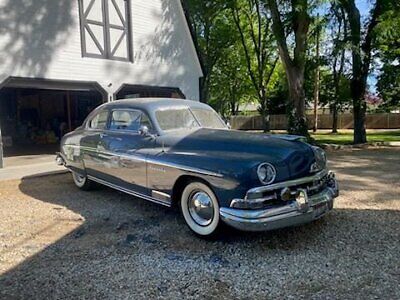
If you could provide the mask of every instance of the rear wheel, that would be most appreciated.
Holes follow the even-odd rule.
[[[205,237],[211,237],[216,235],[220,228],[220,224],[219,205],[216,197],[212,190],[206,185],[200,182],[193,182],[188,184],[183,191],[181,198],[181,208],[182,214],[189,228],[197,235]]]
[[[87,178],[87,176],[82,175],[75,172],[72,172],[73,181],[78,188],[85,191],[88,191],[92,189],[94,185],[94,183]]]

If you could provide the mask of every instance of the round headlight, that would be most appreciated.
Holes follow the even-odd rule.
[[[259,165],[257,170],[257,174],[261,183],[266,184],[270,184],[275,181],[276,176],[276,172],[275,167],[268,163],[263,163]]]
[[[325,152],[323,149],[314,146],[313,149],[315,160],[315,164],[314,169],[315,171],[319,171],[325,168],[327,163],[327,160]]]

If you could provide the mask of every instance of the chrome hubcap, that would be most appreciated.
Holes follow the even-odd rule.
[[[212,222],[214,215],[214,209],[212,200],[209,195],[204,192],[194,192],[189,199],[188,203],[189,211],[192,218],[198,225],[203,226],[208,226]]]

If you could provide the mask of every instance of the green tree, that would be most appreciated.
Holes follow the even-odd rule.
[[[234,37],[232,34],[232,25],[227,8],[227,1],[223,0],[188,0],[182,2],[187,8],[189,12],[189,17],[194,33],[194,37],[199,48],[202,62],[205,72],[201,89],[201,98],[204,102],[208,102],[210,95],[210,91],[211,79],[215,66],[221,58],[224,52],[224,50],[235,42]]]
[[[271,82],[279,57],[276,48],[276,44],[271,30],[272,20],[268,14],[263,4],[258,0],[237,0],[231,2],[231,10],[234,23],[239,33],[240,40],[244,55],[245,64],[257,99],[259,104],[259,111],[264,120],[264,131],[269,131],[269,123],[270,107],[268,93],[268,88]]]
[[[223,56],[217,63],[211,76],[210,93],[211,94],[209,103],[226,119],[230,116],[238,114],[240,105],[254,97],[254,95],[245,64],[240,45],[234,44],[225,50]]]
[[[381,21],[377,28],[377,36],[379,51],[378,56],[382,64],[381,72],[378,78],[377,88],[379,93],[383,99],[383,103],[380,108],[383,111],[389,112],[400,107],[400,2],[396,2],[387,3],[387,10],[382,16]]]
[[[304,87],[307,43],[307,37],[311,20],[309,13],[309,4],[307,0],[299,0],[281,1],[279,6],[276,0],[266,0],[269,9],[273,20],[273,24],[272,28],[279,50],[280,57],[285,70],[288,83],[289,93],[289,133],[298,134],[309,137],[307,122],[305,114],[305,104],[306,100]],[[292,40],[294,45],[290,48],[289,44]],[[293,53],[290,51],[293,47]],[[290,24],[287,26],[284,24]]]
[[[343,8],[347,16],[346,20],[349,27],[349,39],[351,47],[352,64],[351,85],[351,93],[353,105],[354,131],[354,138],[353,142],[356,144],[367,142],[366,130],[365,126],[367,105],[364,97],[367,90],[367,82],[370,71],[373,51],[376,49],[376,28],[385,9],[384,0],[376,0],[370,12],[368,20],[364,25],[361,19],[360,11],[356,5],[355,0],[339,0],[338,2]]]
[[[332,128],[332,133],[337,133],[338,125],[338,114],[350,100],[351,95],[349,89],[350,83],[345,73],[346,69],[346,52],[348,49],[348,24],[346,21],[346,15],[344,9],[335,2],[333,2],[331,6],[331,12],[330,17],[332,26],[331,30],[333,38],[333,44],[332,51],[330,55],[331,60],[332,74],[331,78],[332,82],[331,86],[333,93],[331,100],[329,102],[333,117]]]

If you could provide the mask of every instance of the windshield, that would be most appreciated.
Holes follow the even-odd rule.
[[[212,110],[202,109],[198,109],[198,108],[191,110],[188,108],[180,108],[178,109],[174,109],[160,110],[156,112],[156,118],[158,123],[160,127],[163,131],[178,130],[184,129],[189,130],[203,127],[206,128],[222,129],[226,129],[226,126],[223,122],[219,117],[216,112]]]

